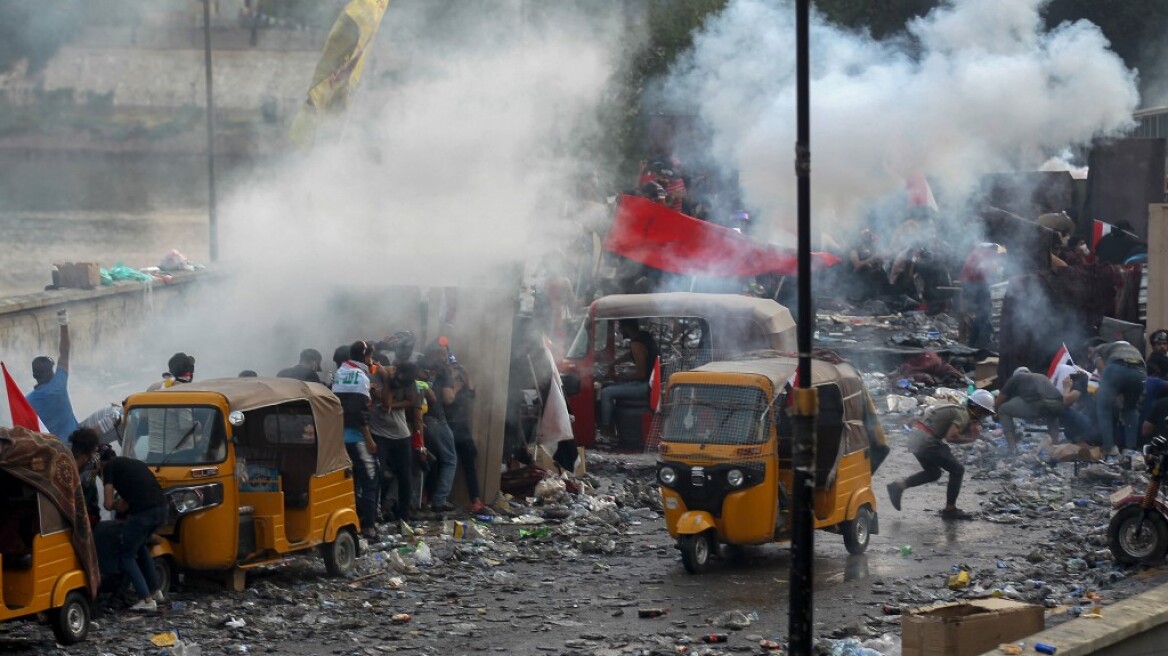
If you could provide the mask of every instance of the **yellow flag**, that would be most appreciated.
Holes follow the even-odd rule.
[[[345,111],[351,93],[357,86],[365,64],[367,52],[376,35],[390,0],[351,0],[333,25],[326,40],[322,55],[315,69],[305,103],[293,123],[291,134],[293,141],[303,146],[311,143],[318,117],[323,114],[338,113]]]

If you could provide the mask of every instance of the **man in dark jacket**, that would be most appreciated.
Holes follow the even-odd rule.
[[[299,360],[298,364],[282,370],[278,372],[277,377],[284,378],[289,378],[309,382],[321,383],[322,382],[319,376],[321,370],[322,356],[320,352],[314,349],[305,349],[300,354]]]

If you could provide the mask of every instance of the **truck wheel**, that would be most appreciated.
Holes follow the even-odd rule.
[[[681,536],[678,540],[677,546],[681,553],[683,565],[689,574],[698,574],[706,570],[712,549],[712,542],[709,531],[698,534]]]
[[[324,545],[323,552],[323,557],[328,573],[333,576],[345,576],[354,569],[357,555],[357,543],[352,531],[347,527],[338,531],[335,540],[331,543]]]
[[[1148,511],[1145,518],[1145,510],[1138,505],[1133,504],[1120,509],[1112,518],[1109,524],[1109,547],[1117,562],[1126,565],[1132,565],[1147,562],[1156,562],[1162,560],[1168,552],[1168,523],[1157,510]]]
[[[67,594],[62,606],[51,611],[50,620],[53,631],[58,642],[63,645],[72,645],[84,640],[88,634],[91,614],[89,603],[85,595],[81,591],[75,590]]]
[[[864,553],[869,543],[873,516],[873,512],[867,504],[858,509],[855,519],[843,522],[841,528],[846,549],[851,554],[856,555]]]
[[[175,568],[172,557],[167,556],[153,558],[156,582],[158,583],[158,589],[165,595],[169,595],[174,585],[175,577]]]

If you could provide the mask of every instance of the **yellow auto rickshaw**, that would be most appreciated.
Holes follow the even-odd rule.
[[[170,520],[159,532],[165,540],[153,550],[161,585],[168,587],[177,569],[228,572],[228,586],[242,588],[246,569],[268,563],[288,554],[320,547],[329,574],[342,575],[353,569],[359,548],[352,467],[343,443],[342,406],[330,390],[320,384],[273,378],[236,378],[210,380],[131,395],[125,402],[123,454],[149,464],[170,500]]]
[[[90,603],[100,586],[97,558],[74,456],[57,437],[32,432],[22,428],[0,428],[0,541],[0,622],[47,615],[58,642],[67,645],[83,641],[89,632],[91,613]]]
[[[659,422],[661,437],[657,474],[661,487],[666,525],[681,552],[684,566],[691,574],[702,571],[719,544],[731,548],[789,540],[791,525],[791,424],[786,409],[786,397],[796,373],[798,359],[773,352],[758,352],[671,375]],[[871,483],[872,474],[887,453],[887,443],[870,398],[856,370],[848,364],[815,359],[812,366],[812,384],[819,390],[819,413],[816,426],[816,456],[814,510],[815,528],[842,534],[847,550],[855,555],[865,551],[871,534],[879,532],[876,502]]]

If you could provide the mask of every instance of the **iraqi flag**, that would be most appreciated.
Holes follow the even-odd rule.
[[[916,207],[927,207],[935,211],[938,211],[938,205],[932,192],[927,180],[923,174],[916,174],[909,176],[906,180],[906,188],[909,204]]]
[[[1064,342],[1055,355],[1048,368],[1047,376],[1057,389],[1062,390],[1063,382],[1072,374],[1078,371],[1083,371],[1073,361]]]
[[[1101,239],[1106,235],[1112,232],[1116,228],[1111,224],[1097,220],[1093,220],[1092,239],[1092,251],[1096,250]]]
[[[17,427],[23,427],[35,432],[44,433],[49,432],[13,379],[4,364],[0,361],[0,367],[3,371],[6,390],[6,395],[0,399],[0,426]]]

